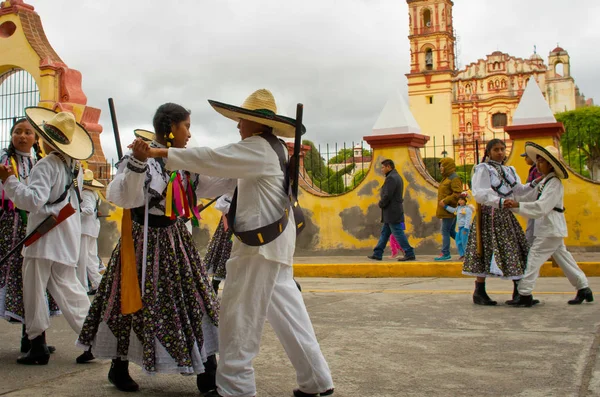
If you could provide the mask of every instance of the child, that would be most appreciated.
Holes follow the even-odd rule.
[[[97,245],[97,240],[100,229],[100,221],[98,217],[98,204],[100,199],[98,190],[104,188],[104,185],[94,179],[94,174],[92,170],[86,169],[84,173],[81,212],[82,233],[81,240],[81,246],[78,267],[78,277],[85,289],[88,290],[88,278],[91,288],[87,295],[94,295],[100,283],[102,276],[99,272],[100,268]]]
[[[504,165],[506,146],[501,139],[492,139],[487,143],[483,161],[476,166],[472,179],[472,194],[478,204],[477,215],[472,225],[465,255],[465,260],[463,266],[463,274],[477,277],[473,299],[473,303],[481,305],[494,305],[498,303],[490,299],[485,290],[485,279],[490,276],[514,280],[513,299],[517,298],[517,281],[522,278],[526,264],[529,247],[522,229],[514,214],[505,207],[506,200],[525,194],[533,190],[533,184],[527,185],[522,185],[514,167],[509,167]]]
[[[21,353],[27,353],[30,349],[30,343],[26,333],[24,315],[22,269],[23,265],[23,259],[20,250],[0,264],[0,317],[10,322],[22,324]],[[13,171],[24,184],[28,183],[31,170],[36,161],[30,152],[33,147],[41,160],[41,154],[34,129],[25,117],[16,121],[11,128],[10,133],[11,140],[8,148],[2,151],[0,158],[0,165],[14,167]],[[0,211],[0,257],[4,257],[12,249],[26,236],[27,219],[28,215],[26,211],[16,208],[12,202],[2,192],[2,205]],[[49,295],[49,308],[51,316],[58,315],[60,311],[54,300]],[[51,353],[55,350],[53,346],[48,346]]]
[[[26,116],[42,140],[47,156],[40,160],[32,170],[27,184],[17,179],[11,167],[4,167],[8,176],[3,185],[7,196],[19,208],[29,212],[27,234],[35,231],[42,222],[51,215],[57,216],[61,210],[70,205],[75,212],[23,250],[23,291],[26,331],[31,343],[31,348],[27,354],[16,361],[20,364],[33,365],[46,365],[49,360],[49,352],[45,338],[45,331],[49,326],[49,314],[47,309],[46,288],[53,295],[72,329],[79,334],[90,304],[89,300],[76,275],[81,235],[81,224],[79,211],[82,177],[79,161],[89,158],[93,153],[93,143],[87,131],[77,123],[71,113],[64,112],[56,113],[46,108],[30,107],[25,109]]]
[[[541,267],[546,260],[553,256],[555,261],[565,274],[570,282],[577,290],[577,296],[572,300],[567,302],[572,305],[580,304],[584,301],[593,302],[593,293],[589,287],[587,278],[565,247],[564,240],[567,235],[567,229],[563,205],[564,190],[561,179],[568,179],[568,172],[561,162],[558,149],[553,146],[543,147],[532,142],[526,142],[526,149],[528,156],[536,159],[537,168],[543,175],[543,179],[532,193],[523,198],[521,202],[513,200],[507,200],[505,206],[524,216],[535,220],[534,235],[535,237],[527,259],[527,266],[526,271],[518,286],[518,297],[511,305],[530,307],[534,304],[532,293]]]
[[[451,259],[450,250],[450,239],[456,239],[456,215],[446,210],[445,206],[456,206],[460,194],[463,190],[462,182],[456,173],[456,167],[454,159],[445,156],[439,163],[439,167],[441,172],[444,177],[440,183],[438,189],[438,199],[439,204],[435,215],[442,220],[441,235],[442,233],[442,251],[440,256],[434,259],[437,261],[447,261]]]
[[[456,239],[457,248],[460,256],[459,260],[463,260],[468,239],[472,217],[474,210],[473,206],[467,204],[467,195],[463,193],[458,200],[458,207],[455,208],[450,206],[445,207],[446,211],[456,214],[457,218],[458,231]]]
[[[93,347],[94,356],[113,360],[107,378],[119,391],[136,392],[140,387],[129,375],[129,361],[135,362],[147,373],[197,374],[197,386],[202,393],[215,389],[216,359],[215,354],[218,348],[218,315],[219,305],[201,258],[185,225],[185,220],[194,215],[194,223],[198,218],[196,197],[214,197],[233,190],[237,180],[207,177],[166,168],[165,158],[149,159],[147,153],[148,145],[137,139],[129,152],[119,161],[117,174],[107,189],[107,199],[124,209],[122,235],[113,252],[76,345],[88,350]],[[190,136],[190,112],[181,106],[173,103],[165,103],[158,108],[152,121],[156,132],[152,147],[184,148]],[[135,274],[129,285],[126,277],[131,269]],[[127,299],[132,292],[138,297],[132,300]]]
[[[232,241],[233,232],[228,226],[226,217],[231,203],[232,193],[223,195],[216,201],[215,208],[223,214],[215,232],[209,243],[206,255],[204,259],[208,272],[213,275],[212,284],[216,293],[218,293],[220,282],[226,278],[226,269],[225,265],[231,254],[233,242]]]

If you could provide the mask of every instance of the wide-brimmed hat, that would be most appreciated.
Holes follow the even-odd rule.
[[[89,169],[85,169],[83,179],[83,185],[85,188],[96,189],[103,189],[105,186],[101,183],[94,179],[94,175],[93,171]]]
[[[210,105],[218,112],[224,116],[235,121],[242,119],[253,121],[273,128],[273,133],[278,136],[289,138],[295,137],[296,124],[296,120],[285,116],[277,115],[277,108],[274,97],[271,92],[265,89],[259,89],[250,95],[244,102],[241,107],[227,104],[211,100],[209,100]],[[302,125],[302,134],[306,133],[306,128]]]
[[[525,146],[527,154],[534,162],[538,155],[542,157],[551,164],[557,177],[561,179],[568,179],[568,173],[566,168],[562,163],[560,154],[558,150],[555,146],[550,145],[550,146],[543,147],[533,142],[526,142]]]
[[[89,134],[84,127],[77,123],[74,115],[68,112],[55,112],[49,109],[41,107],[27,107],[25,110],[25,115],[35,129],[37,134],[46,142],[55,149],[69,157],[79,160],[85,160],[92,156],[94,152],[94,147],[93,142]]]
[[[137,137],[142,139],[147,142],[151,142],[155,140],[155,133],[147,130],[141,129],[135,129],[133,134]]]

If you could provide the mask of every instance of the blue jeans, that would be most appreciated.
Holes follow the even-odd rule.
[[[451,218],[442,218],[442,226],[441,230],[442,236],[442,256],[450,256],[450,239],[456,239],[456,217]]]
[[[403,223],[392,224],[388,223],[384,223],[382,227],[380,238],[373,252],[374,257],[383,258],[383,253],[392,233],[396,239],[401,247],[404,251],[406,257],[410,257],[414,256],[414,248],[410,245],[404,232],[404,227]]]
[[[463,227],[459,227],[457,235],[455,239],[459,255],[461,257],[465,255],[465,252],[467,244],[470,231],[470,229]]]

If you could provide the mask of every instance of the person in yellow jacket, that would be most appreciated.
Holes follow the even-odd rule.
[[[449,157],[445,157],[439,163],[439,167],[443,177],[438,188],[438,207],[435,215],[442,220],[442,225],[441,229],[442,237],[442,248],[441,255],[434,260],[439,261],[446,261],[451,259],[450,250],[450,239],[455,239],[456,235],[456,215],[446,210],[446,206],[456,207],[460,196],[463,190],[462,182],[456,172],[456,165],[454,159]]]

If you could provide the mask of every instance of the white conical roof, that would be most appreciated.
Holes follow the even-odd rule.
[[[538,85],[533,77],[530,78],[517,108],[513,116],[512,126],[550,123],[556,123],[556,120],[550,107],[546,101]]]
[[[380,114],[373,128],[373,135],[391,135],[400,134],[421,133],[421,130],[412,113],[406,101],[399,91],[396,91],[388,101]]]

